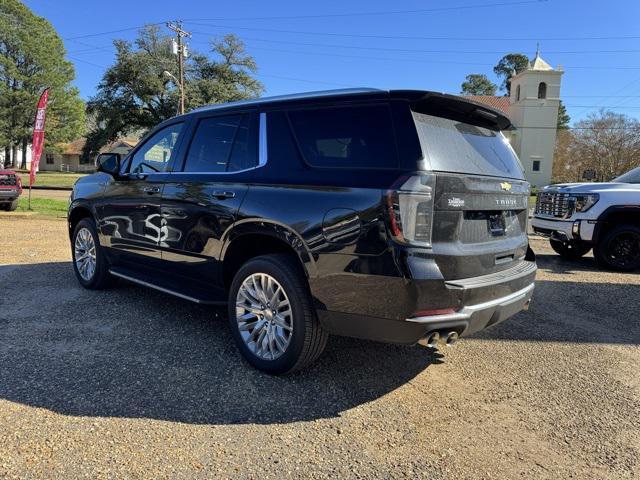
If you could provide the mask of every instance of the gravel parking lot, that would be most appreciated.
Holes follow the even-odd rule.
[[[236,350],[220,312],[125,283],[110,291],[88,292],[78,286],[72,272],[65,221],[13,216],[0,220],[0,478],[58,477],[67,478],[161,477],[304,478],[338,477],[353,478],[638,478],[640,468],[640,275],[601,272],[590,256],[578,262],[564,262],[539,239],[532,240],[540,268],[532,309],[437,354],[420,347],[403,347],[333,337],[320,361],[308,370],[283,378],[269,377],[248,367]]]

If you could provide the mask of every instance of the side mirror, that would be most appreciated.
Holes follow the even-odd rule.
[[[106,173],[114,177],[118,176],[120,170],[121,156],[119,153],[102,153],[97,156],[96,161],[96,171]]]

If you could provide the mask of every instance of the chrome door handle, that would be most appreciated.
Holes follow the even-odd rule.
[[[214,197],[221,200],[228,198],[234,198],[235,196],[235,192],[231,191],[214,191],[212,195]]]
[[[161,192],[159,187],[155,187],[147,186],[148,187],[143,187],[143,192],[150,194],[153,194]]]

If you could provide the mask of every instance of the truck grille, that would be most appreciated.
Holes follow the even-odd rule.
[[[562,218],[568,215],[569,209],[569,193],[560,193],[542,192],[537,194],[535,213],[537,215],[544,215]]]
[[[14,174],[0,174],[0,186],[15,186],[16,184],[16,175]]]

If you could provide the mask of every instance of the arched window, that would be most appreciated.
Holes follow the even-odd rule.
[[[520,85],[517,85],[516,90],[515,96],[515,100],[518,101],[520,100],[521,89]]]
[[[538,87],[538,99],[545,99],[547,95],[547,85],[545,82],[541,82]]]

